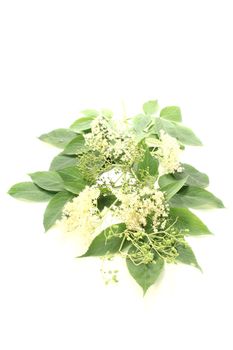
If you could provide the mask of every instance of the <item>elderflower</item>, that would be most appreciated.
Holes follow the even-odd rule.
[[[88,147],[93,150],[99,151],[100,153],[104,153],[108,151],[109,149],[109,145],[114,138],[114,136],[113,132],[109,129],[108,122],[105,117],[101,116],[99,116],[92,121],[91,126],[91,133],[85,135],[85,140]]]
[[[160,161],[161,171],[162,174],[167,174],[176,172],[181,172],[182,168],[179,160],[181,152],[181,149],[179,144],[176,138],[172,137],[166,133],[162,130],[160,132],[160,138],[157,142],[158,150],[154,151],[154,155],[158,157]]]
[[[160,191],[154,188],[144,187],[139,189],[134,187],[135,188],[127,188],[127,190],[121,189],[115,192],[116,196],[121,203],[118,207],[114,208],[114,214],[120,218],[125,222],[128,229],[137,232],[143,232],[147,224],[148,217],[152,217],[152,222],[153,230],[156,231],[158,226],[165,220],[168,215],[168,206],[165,201],[164,194]]]
[[[87,186],[79,195],[69,202],[64,206],[63,213],[60,223],[65,232],[74,232],[81,236],[86,244],[89,244],[93,236],[94,232],[101,222],[101,220],[97,206],[97,198],[99,197],[100,193],[99,189],[97,188]]]
[[[102,155],[104,155],[106,161],[110,163],[119,163],[123,165],[132,165],[135,160],[141,156],[142,152],[140,152],[139,148],[135,140],[131,136],[124,133],[116,129],[113,123],[112,123],[107,119],[103,116],[99,116],[92,122],[91,127],[91,133],[85,135],[86,145],[93,151],[98,151]]]

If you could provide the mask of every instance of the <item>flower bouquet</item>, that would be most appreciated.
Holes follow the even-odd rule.
[[[142,288],[144,293],[156,282],[166,263],[185,263],[201,269],[193,252],[186,240],[186,236],[197,236],[211,233],[207,227],[189,208],[197,209],[224,208],[222,201],[205,189],[209,183],[208,176],[191,166],[180,162],[180,157],[186,146],[202,146],[201,141],[191,130],[182,124],[181,111],[179,107],[171,106],[160,109],[157,101],[148,101],[143,106],[143,112],[131,118],[116,119],[110,110],[85,110],[80,117],[67,129],[56,129],[39,137],[43,141],[61,149],[60,153],[52,160],[49,170],[30,174],[31,182],[18,183],[10,188],[9,193],[12,197],[33,201],[48,201],[44,216],[44,227],[47,232],[54,224],[66,232],[71,232],[84,238],[86,250],[81,257],[100,257],[104,259],[111,259],[118,255],[125,259],[129,273]],[[114,270],[111,276],[112,281],[117,279]]]

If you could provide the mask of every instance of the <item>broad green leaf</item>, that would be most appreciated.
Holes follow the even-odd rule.
[[[171,121],[180,122],[182,121],[182,117],[180,108],[176,106],[170,106],[163,108],[160,112],[160,117],[164,119],[170,120]]]
[[[147,147],[144,154],[144,158],[142,162],[138,163],[136,172],[139,179],[142,179],[146,173],[148,173],[152,176],[157,176],[158,172],[158,168],[159,164],[158,160],[152,156],[148,148]]]
[[[40,187],[46,190],[58,192],[64,190],[64,186],[62,178],[61,178],[57,172],[53,171],[41,171],[37,172],[29,174],[29,175],[34,183]]]
[[[160,176],[158,182],[160,188],[162,188],[170,184],[173,184],[177,182],[177,179],[171,174],[167,174]]]
[[[132,118],[133,129],[138,133],[142,133],[149,125],[151,123],[152,119],[150,115],[139,114]]]
[[[103,210],[105,206],[106,207],[110,207],[110,205],[114,203],[116,200],[116,196],[114,195],[100,195],[100,196],[97,200],[97,205],[99,210]]]
[[[207,175],[199,171],[190,165],[186,164],[182,164],[183,170],[182,172],[176,172],[173,176],[177,179],[183,179],[183,178],[188,176],[188,178],[186,182],[186,185],[198,187],[202,187],[204,188],[208,186],[209,184],[209,179]]]
[[[157,100],[151,100],[143,104],[143,110],[145,114],[154,114],[158,111],[159,107],[158,102]]]
[[[84,109],[86,110],[82,110],[81,112],[84,116],[89,117],[94,117],[94,118],[98,116],[99,114],[99,112],[97,110],[93,109]]]
[[[220,208],[224,208],[224,205],[222,201],[211,193],[206,190],[202,188],[195,187],[191,187],[187,186],[187,187],[182,188],[174,197],[170,199],[170,205],[173,207],[188,207],[196,209],[203,209]]]
[[[174,226],[179,230],[184,232],[185,235],[190,235],[194,236],[201,235],[211,234],[211,233],[207,226],[195,215],[189,210],[186,208],[170,208],[169,214],[169,218],[170,218],[172,223],[175,222]],[[183,231],[187,229],[190,231],[186,232]]]
[[[162,118],[155,118],[155,129],[157,133],[161,130],[163,130],[171,136],[178,139],[181,143],[188,145],[197,146],[201,146],[202,144],[199,138],[195,135],[191,129],[184,126],[178,123],[172,122],[168,120],[166,120]]]
[[[65,204],[74,197],[72,193],[66,192],[60,192],[56,194],[55,194],[53,198],[49,202],[44,214],[44,222],[43,220],[44,227],[46,231],[52,227],[56,222],[56,221],[60,219],[62,215],[62,211]]]
[[[160,187],[163,187],[171,183],[175,183],[178,180],[188,177],[186,183],[186,185],[198,187],[203,187],[203,188],[207,187],[209,183],[209,179],[207,175],[203,173],[200,172],[196,169],[190,165],[186,164],[182,164],[183,170],[182,172],[176,172],[173,174],[162,175],[159,179],[159,183]]]
[[[76,120],[70,127],[74,131],[79,133],[89,129],[91,128],[91,124],[95,117],[89,116],[85,117],[82,117]]]
[[[128,257],[126,260],[128,270],[131,275],[135,280],[142,288],[145,296],[145,294],[150,286],[154,284],[160,275],[163,269],[164,265],[164,260],[160,258],[158,258],[152,262],[147,264],[145,264],[135,265]],[[134,247],[130,248],[129,253],[135,252],[134,251]]]
[[[163,130],[170,135],[174,137],[177,137],[176,124],[175,124],[172,122],[158,117],[156,118],[155,119],[155,125],[154,129],[156,134],[159,135],[160,131]]]
[[[76,165],[77,165],[78,161],[77,157],[74,157],[60,154],[54,158],[51,163],[50,166],[49,170],[51,170],[55,171],[59,170]]]
[[[75,194],[77,194],[81,192],[85,187],[87,184],[79,172],[77,165],[72,167],[66,168],[59,171],[58,172],[61,177],[63,180],[65,189]]]
[[[12,186],[8,192],[8,194],[15,198],[20,199],[38,202],[44,202],[50,200],[54,194],[46,191],[38,187],[38,186],[31,182],[22,182],[16,184]]]
[[[186,182],[188,177],[185,178],[180,180],[178,180],[175,182],[169,184],[164,187],[161,188],[161,191],[165,192],[165,196],[167,200],[169,200],[184,186]]]
[[[185,264],[193,266],[197,268],[201,271],[203,271],[198,263],[196,258],[190,246],[186,243],[184,246],[184,244],[180,244],[176,246],[177,251],[179,255],[176,259],[178,261]]]
[[[63,154],[71,155],[80,154],[84,151],[85,140],[83,136],[84,135],[80,135],[82,134],[78,135],[72,140],[66,146],[63,152]]]
[[[59,148],[64,148],[71,140],[77,136],[78,135],[74,132],[68,129],[67,129],[59,128],[61,129],[56,129],[46,134],[43,134],[38,138],[43,141]]]
[[[116,224],[111,226],[104,230],[96,237],[94,239],[90,245],[89,248],[85,254],[80,257],[100,256],[103,256],[107,254],[113,254],[118,252],[122,244],[124,237],[118,237],[125,231],[126,227],[127,226],[123,223],[119,223],[121,224]],[[127,242],[124,243],[127,244]]]

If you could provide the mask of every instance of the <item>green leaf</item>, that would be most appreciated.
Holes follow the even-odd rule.
[[[12,186],[8,192],[8,194],[15,198],[20,199],[38,202],[42,202],[50,200],[54,194],[46,191],[40,188],[31,182],[22,182],[16,184]]]
[[[91,122],[96,118],[92,116],[88,116],[86,117],[82,117],[76,120],[70,127],[73,130],[78,133],[89,129],[91,128]]]
[[[51,199],[45,211],[44,216],[44,222],[43,220],[44,227],[46,231],[52,227],[56,222],[56,221],[60,219],[62,215],[62,211],[65,204],[74,197],[73,194],[66,192],[59,192]]]
[[[139,179],[141,180],[144,176],[147,172],[148,173],[152,176],[157,176],[158,172],[158,168],[159,164],[158,160],[152,156],[150,152],[148,146],[145,150],[143,162],[138,163],[136,173]]]
[[[201,235],[211,234],[211,233],[207,226],[195,215],[189,210],[185,208],[170,208],[169,214],[169,218],[170,218],[172,222],[175,222],[174,226],[179,230],[184,232],[185,235],[190,235],[194,236]],[[186,232],[183,231],[187,229],[190,231]]]
[[[180,122],[182,121],[182,117],[180,108],[176,106],[170,106],[163,108],[160,112],[160,116],[161,118],[176,122]]]
[[[165,192],[166,199],[168,200],[170,199],[184,186],[186,182],[188,177],[185,178],[180,180],[176,180],[176,182],[171,183],[167,185],[166,186],[161,188],[161,191]]]
[[[224,205],[222,201],[211,193],[206,190],[202,188],[194,187],[190,187],[188,186],[183,188],[171,199],[170,200],[170,205],[173,207],[188,207],[196,209],[203,209],[220,208],[224,208]]]
[[[186,185],[198,187],[203,187],[203,188],[207,187],[209,183],[209,179],[207,175],[203,173],[199,172],[199,171],[190,165],[186,164],[182,164],[183,170],[182,172],[175,172],[174,174],[170,174],[162,175],[159,179],[159,184],[160,188],[172,183],[176,183],[177,180],[180,180],[187,177],[186,184]]]
[[[208,186],[209,184],[209,179],[207,175],[199,171],[190,165],[186,164],[182,164],[183,170],[182,172],[176,172],[173,176],[177,179],[182,179],[188,176],[188,178],[186,182],[186,185],[198,187],[202,187],[204,188]]]
[[[30,174],[29,175],[34,183],[40,187],[46,190],[58,192],[64,190],[64,186],[62,178],[61,178],[57,172],[53,171],[41,171],[37,172]]]
[[[84,116],[88,117],[92,117],[96,118],[99,114],[99,112],[97,110],[93,109],[86,109],[81,112]]]
[[[152,119],[150,115],[139,114],[132,118],[133,129],[138,133],[142,133],[148,126],[151,123]]]
[[[119,223],[121,224],[116,224],[111,226],[104,230],[96,237],[94,239],[90,245],[89,248],[85,254],[80,257],[100,256],[103,256],[107,254],[113,254],[118,252],[122,244],[124,237],[119,237],[121,233],[125,232],[126,226],[124,223]]]
[[[80,154],[84,151],[85,140],[82,134],[78,135],[77,136],[67,144],[63,152],[63,154],[71,155]]]
[[[54,158],[51,163],[50,166],[49,170],[51,171],[51,170],[55,171],[59,170],[76,165],[77,165],[78,161],[77,157],[74,157],[60,154]]]
[[[71,167],[63,169],[59,171],[58,172],[61,177],[63,180],[65,189],[75,194],[77,194],[81,192],[85,187],[87,184],[87,183],[80,174],[77,166],[73,166],[75,167]]]
[[[38,138],[43,141],[59,148],[64,148],[71,140],[77,136],[78,135],[74,132],[68,129],[67,129],[59,128],[61,129],[56,129],[46,134],[43,134]]]
[[[145,296],[145,294],[150,286],[154,284],[160,275],[163,269],[164,265],[164,260],[160,258],[158,258],[152,262],[147,264],[145,264],[135,265],[128,257],[126,260],[128,270],[131,275],[135,280],[142,288]],[[133,252],[134,252],[134,247],[130,247],[129,254]]]
[[[155,118],[155,129],[157,133],[161,130],[163,130],[171,136],[178,139],[181,143],[188,145],[197,146],[201,146],[202,144],[199,138],[195,135],[191,129],[184,126],[180,124],[166,120],[162,118]]]
[[[158,182],[160,188],[162,188],[170,184],[173,184],[177,182],[177,179],[171,174],[167,174],[160,176]]]
[[[198,263],[196,258],[190,246],[186,243],[184,246],[184,244],[180,244],[176,246],[177,251],[179,255],[176,259],[178,261],[185,264],[193,266],[197,268],[201,271],[203,271]]]
[[[97,205],[99,210],[103,210],[105,206],[106,207],[110,207],[112,203],[113,204],[116,200],[116,196],[114,195],[100,195],[100,196],[97,200]]]
[[[145,114],[154,114],[158,111],[159,107],[158,102],[157,100],[151,100],[143,104],[143,110]]]

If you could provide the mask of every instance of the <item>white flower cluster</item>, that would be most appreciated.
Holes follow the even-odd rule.
[[[86,188],[76,197],[71,201],[66,203],[63,210],[63,214],[60,223],[62,227],[65,232],[74,232],[81,236],[87,242],[85,243],[90,243],[93,237],[93,233],[101,222],[101,220],[97,206],[97,198],[99,197],[100,193],[99,189],[92,187],[86,186]]]
[[[180,163],[179,158],[180,160],[180,155],[182,151],[178,142],[176,138],[172,137],[166,133],[162,130],[160,133],[160,139],[156,142],[157,144],[158,149],[152,153],[160,160],[161,174],[167,174],[177,172],[175,171],[180,172],[183,170]]]
[[[109,130],[108,124],[108,120],[102,116],[98,116],[100,117],[95,118],[91,124],[91,133],[85,134],[85,138],[86,144],[90,149],[99,151],[101,153],[105,154],[106,151],[108,151],[109,144],[114,137],[113,131]]]
[[[153,231],[157,233],[157,229],[161,224],[165,226],[168,213],[168,206],[165,201],[164,196],[162,192],[154,188],[145,187],[141,188],[131,187],[133,188],[127,188],[127,190],[122,189],[118,190],[115,194],[121,203],[118,207],[115,207],[113,215],[117,216],[124,222],[125,222],[128,229],[137,232],[143,232],[146,225],[147,225],[148,217],[150,217],[152,221]]]
[[[130,135],[124,134],[118,130],[116,130],[114,124],[104,117],[99,115],[92,123],[91,128],[92,132],[85,135],[86,144],[90,149],[95,150],[99,152],[105,156],[105,159],[125,164],[132,163],[135,158],[138,154],[137,144]]]

